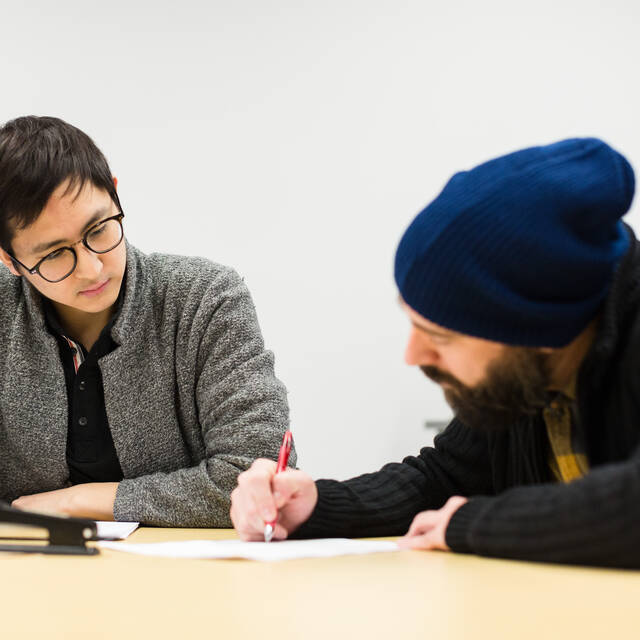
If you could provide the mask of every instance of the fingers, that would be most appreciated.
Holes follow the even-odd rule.
[[[58,490],[29,495],[22,496],[12,501],[11,505],[17,509],[46,514],[56,514],[65,513],[66,496],[69,489]]]
[[[231,494],[231,519],[240,537],[246,540],[257,539],[263,535],[265,522],[269,522],[277,518],[277,509],[271,487],[271,482],[276,470],[276,462],[264,459],[259,459],[254,462],[249,469],[239,474],[237,486]],[[279,532],[274,531],[274,535]]]
[[[441,515],[439,511],[423,511],[416,515],[407,533],[404,537],[398,540],[399,547],[405,549],[429,549],[442,548],[440,541],[441,535],[439,531],[439,527],[441,522]]]
[[[288,536],[288,531],[280,523],[276,523],[274,530],[273,539],[276,540],[285,540]],[[259,539],[261,540],[264,538],[262,537]]]
[[[407,549],[434,549],[449,550],[446,540],[446,531],[452,516],[468,499],[462,496],[451,496],[441,509],[421,512],[414,519],[406,535],[398,541],[399,547]]]
[[[253,463],[250,469],[240,474],[238,478],[238,486],[246,496],[249,501],[253,504],[256,514],[265,522],[273,520],[277,517],[277,509],[272,490],[271,483],[276,471],[276,464],[272,461],[264,459],[259,459]]]
[[[251,502],[243,496],[238,486],[231,494],[232,506],[231,504],[230,514],[233,525],[242,540],[260,540],[264,535],[264,522],[255,509]]]
[[[273,476],[272,487],[275,504],[277,509],[281,509],[286,504],[292,500],[310,480],[309,476],[304,472],[297,470],[288,470]]]
[[[421,535],[433,528],[438,521],[438,511],[421,511],[413,520],[405,536],[416,536]]]
[[[411,537],[407,536],[399,539],[397,543],[401,549],[427,550],[436,549],[441,549],[436,537],[431,530],[423,535]]]
[[[268,460],[257,460],[249,469],[238,476],[238,485],[231,495],[231,508],[230,513],[233,524],[240,538],[244,540],[263,540],[265,523],[275,521],[274,539],[283,539],[309,517],[317,501],[317,491],[314,480],[307,474],[301,471],[289,470],[276,474],[276,464]]]

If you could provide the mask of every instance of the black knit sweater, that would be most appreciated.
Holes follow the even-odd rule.
[[[640,568],[640,328],[640,245],[629,228],[631,247],[619,265],[602,310],[598,335],[578,373],[578,415],[586,440],[590,472],[583,478],[567,484],[554,483],[548,464],[548,443],[542,416],[524,419],[505,432],[488,435],[471,430],[455,419],[435,440],[434,447],[423,448],[419,455],[347,481],[317,480],[319,499],[311,518],[294,533],[294,537],[340,536],[357,537],[405,534],[414,516],[422,510],[440,508],[451,495],[469,496],[469,501],[454,513],[446,532],[446,541],[453,551],[516,559],[618,567]]]

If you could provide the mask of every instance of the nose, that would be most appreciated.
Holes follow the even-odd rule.
[[[439,353],[433,346],[432,342],[426,334],[415,327],[412,327],[409,335],[405,352],[405,361],[408,365],[419,366],[437,365],[440,359]]]
[[[77,257],[77,262],[75,271],[75,275],[81,279],[94,280],[99,275],[103,268],[103,264],[101,260],[101,256],[91,251],[80,242],[75,248]]]

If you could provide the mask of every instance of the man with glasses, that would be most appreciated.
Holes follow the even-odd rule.
[[[131,520],[166,526],[229,526],[229,496],[237,475],[258,456],[275,457],[289,418],[284,386],[274,377],[272,353],[265,351],[250,295],[235,271],[200,258],[143,254],[125,241],[123,230],[124,215],[106,159],[86,134],[57,118],[23,116],[0,127],[0,259],[4,264],[0,279],[0,497],[18,508],[51,511],[99,519]]]

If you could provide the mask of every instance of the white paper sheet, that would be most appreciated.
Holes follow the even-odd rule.
[[[102,521],[96,521],[98,538],[112,540],[121,540],[125,539],[139,526],[139,522],[124,522]]]
[[[100,547],[129,553],[152,556],[182,558],[219,559],[240,558],[262,561],[276,561],[300,558],[321,557],[329,557],[343,555],[398,551],[399,549],[395,542],[385,541],[366,541],[337,538],[324,539],[284,541],[267,543],[261,542],[245,542],[237,540],[223,540],[217,541],[201,540],[139,544],[132,544],[113,542],[98,542]]]

